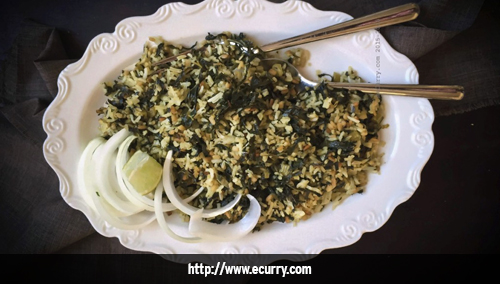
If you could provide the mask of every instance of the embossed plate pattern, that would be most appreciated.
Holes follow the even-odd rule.
[[[384,101],[387,111],[385,122],[391,126],[382,132],[382,138],[386,143],[384,161],[380,175],[372,175],[366,192],[349,198],[335,210],[326,209],[296,226],[278,223],[265,226],[261,232],[251,234],[240,240],[229,243],[213,243],[185,244],[169,238],[155,222],[143,229],[130,231],[117,229],[104,222],[84,200],[84,189],[78,187],[76,170],[79,157],[87,143],[98,134],[95,110],[103,104],[104,97],[101,83],[112,80],[127,66],[131,65],[139,58],[144,44],[149,36],[162,36],[165,40],[188,46],[210,34],[225,31],[245,33],[260,45],[351,19],[349,15],[338,12],[319,11],[307,3],[292,0],[279,4],[258,0],[207,0],[195,5],[172,3],[161,7],[153,15],[127,18],[117,24],[115,32],[97,35],[90,43],[82,58],[62,71],[58,80],[59,93],[46,112],[43,121],[43,127],[48,136],[43,149],[47,161],[59,177],[61,197],[72,207],[83,212],[97,231],[105,237],[117,237],[125,247],[135,250],[177,256],[174,261],[187,262],[191,260],[179,254],[211,253],[216,254],[245,253],[280,254],[317,254],[325,250],[351,245],[361,238],[363,233],[377,230],[385,223],[398,205],[410,198],[420,183],[420,173],[432,153],[434,142],[431,128],[434,118],[432,107],[427,99],[384,96]],[[369,82],[418,84],[418,73],[413,63],[405,56],[395,51],[377,31],[373,30],[304,45],[311,55],[308,65],[300,70],[313,80],[317,70],[328,73],[344,71],[351,65],[362,78]],[[172,220],[177,229],[182,230],[185,224]]]

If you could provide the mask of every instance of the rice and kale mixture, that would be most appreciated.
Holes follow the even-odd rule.
[[[208,34],[204,40],[190,47],[177,46],[158,38],[150,38],[150,42],[145,44],[142,56],[132,70],[124,70],[116,80],[104,84],[107,100],[106,104],[98,110],[100,132],[106,139],[123,128],[127,128],[138,137],[130,148],[131,152],[139,149],[148,153],[162,165],[169,149],[173,151],[173,174],[177,191],[185,198],[203,186],[205,191],[190,203],[195,206],[208,209],[224,205],[232,200],[237,193],[251,194],[259,200],[262,210],[257,230],[267,223],[278,222],[296,222],[307,219],[327,206],[336,206],[349,196],[366,190],[368,172],[379,172],[381,161],[379,133],[382,126],[383,113],[380,96],[332,88],[324,83],[329,80],[345,82],[361,82],[354,70],[329,75],[321,74],[319,79],[322,83],[313,89],[297,92],[295,86],[299,81],[286,70],[286,66],[276,65],[269,69],[262,65],[265,54],[251,52],[258,48],[245,35],[226,32],[216,35]],[[249,205],[248,199],[243,197],[237,206],[223,215],[208,220],[214,222],[235,222],[244,215]],[[301,49],[286,51],[290,63],[300,62]],[[176,59],[169,62],[161,60],[179,54]],[[229,45],[228,37],[239,44]]]

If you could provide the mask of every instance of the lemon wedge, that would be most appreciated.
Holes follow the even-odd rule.
[[[123,167],[123,172],[129,181],[130,183],[139,194],[144,195],[154,191],[161,179],[162,175],[163,168],[156,160],[146,153],[138,150],[132,156]]]

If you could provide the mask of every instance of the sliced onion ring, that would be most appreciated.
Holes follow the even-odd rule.
[[[94,181],[91,177],[91,175],[95,170],[95,166],[91,156],[96,152],[98,147],[103,145],[106,141],[101,138],[96,138],[89,143],[85,149],[79,165],[79,171],[80,183],[84,190],[86,189],[87,202],[95,209],[104,221],[117,228],[129,230],[132,229],[139,229],[149,224],[155,220],[155,214],[145,211],[129,216],[122,218],[118,217],[116,209],[107,202],[99,193],[98,189],[95,185]]]
[[[133,195],[133,192],[129,191],[123,179],[122,171],[123,167],[127,161],[128,148],[133,140],[136,138],[133,134],[124,140],[120,145],[118,149],[117,157],[115,163],[115,167],[117,178],[118,185],[125,197],[137,206],[149,211],[154,211],[153,206],[149,206],[146,204],[140,201],[137,197]]]
[[[162,202],[163,184],[164,183],[160,182],[155,190],[154,198],[154,202],[155,206],[154,207],[157,221],[159,225],[163,230],[166,233],[173,238],[179,241],[183,242],[194,243],[202,241],[202,239],[197,237],[193,238],[185,237],[178,235],[173,231],[170,228],[166,221],[164,214],[162,210]]]
[[[78,175],[78,185],[82,193],[83,197],[86,202],[92,209],[96,210],[94,203],[92,200],[91,196],[87,194],[87,189],[90,185],[92,183],[92,179],[90,175],[90,170],[86,169],[92,164],[92,156],[98,147],[102,145],[106,140],[101,137],[97,137],[90,141],[84,149],[79,161],[77,173]]]
[[[112,183],[110,180],[111,176],[109,172],[111,166],[110,162],[115,152],[121,143],[131,134],[128,130],[124,128],[112,136],[97,150],[93,156],[93,160],[96,162],[95,166],[96,180],[99,191],[109,204],[121,212],[123,216],[132,215],[144,210],[145,209],[129,201],[126,197],[121,194],[120,189],[113,188]],[[116,178],[116,172],[112,166],[114,176],[111,178]]]
[[[140,212],[129,216],[123,217],[119,217],[111,213],[112,206],[101,196],[97,196],[97,192],[92,192],[93,187],[89,187],[90,192],[88,193],[91,195],[97,210],[97,211],[103,219],[111,225],[119,229],[130,230],[134,230],[142,228],[153,222],[157,218],[153,212],[145,211]]]
[[[175,188],[173,180],[171,175],[172,171],[172,151],[169,151],[165,160],[163,168],[163,186],[168,198],[173,205],[182,212],[190,216],[196,213],[200,209],[189,204],[180,197],[177,192]],[[221,215],[230,210],[238,203],[241,198],[242,194],[237,194],[237,196],[230,202],[224,206],[219,208],[209,209],[204,209],[202,213],[202,218],[209,218]]]
[[[202,208],[190,216],[189,227],[189,232],[194,236],[200,237],[205,240],[216,241],[229,241],[239,239],[251,232],[255,227],[261,215],[261,208],[259,203],[252,195],[246,194],[250,201],[250,206],[245,216],[237,222],[232,224],[219,224],[207,222],[202,220],[203,210]]]

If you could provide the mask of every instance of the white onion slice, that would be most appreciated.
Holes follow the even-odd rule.
[[[134,230],[142,228],[146,226],[156,219],[155,213],[147,211],[143,211],[129,216],[119,218],[110,211],[114,208],[101,196],[97,196],[96,192],[89,192],[91,195],[97,210],[97,211],[102,218],[111,225],[119,229]],[[92,190],[92,186],[88,189]]]
[[[88,175],[91,179],[91,183],[92,187],[94,187],[95,191],[98,191],[101,196],[103,194],[102,193],[98,185],[98,183],[96,179],[96,164],[94,155],[99,152],[99,150],[103,147],[106,142],[104,139],[104,143],[100,145],[99,146],[94,152],[94,154],[92,157],[90,169],[91,169],[91,171]],[[106,202],[107,206],[106,207],[108,212],[112,215],[117,217],[121,217],[133,215],[127,212],[119,211],[116,207],[109,205],[109,202]],[[113,174],[108,172],[109,173],[105,176],[107,177],[111,174]]]
[[[129,131],[124,128],[112,136],[94,153],[93,158],[96,166],[95,169],[97,185],[99,191],[109,204],[118,210],[125,216],[132,215],[144,210],[144,208],[136,205],[128,200],[121,192],[119,188],[117,189],[113,187],[110,178],[111,176],[116,177],[115,167],[113,167],[110,163],[113,157],[114,153],[122,142],[131,134]],[[110,168],[112,168],[113,172],[110,172]]]
[[[166,221],[164,214],[162,210],[162,202],[163,184],[164,183],[160,182],[155,190],[154,201],[155,206],[154,207],[157,221],[159,225],[163,230],[166,233],[173,238],[179,241],[183,242],[194,243],[202,241],[202,239],[197,237],[193,238],[185,237],[178,235],[173,231],[171,230]]]
[[[123,218],[118,217],[116,213],[116,209],[107,202],[99,193],[98,189],[95,185],[94,181],[91,176],[95,169],[95,165],[92,159],[92,156],[98,148],[106,143],[104,139],[100,138],[96,138],[89,143],[83,153],[79,167],[79,173],[81,184],[86,191],[87,201],[98,213],[104,221],[117,228],[130,230],[131,229],[138,229],[143,227],[155,220],[155,214],[145,211]]]
[[[237,222],[232,224],[219,224],[207,222],[202,220],[203,209],[199,210],[190,216],[189,231],[193,236],[199,237],[205,240],[218,241],[229,241],[238,239],[250,233],[256,225],[261,215],[261,208],[259,203],[252,195],[246,194],[250,201],[250,206],[245,216]]]
[[[118,179],[119,186],[123,193],[131,202],[135,203],[139,202],[141,206],[144,206],[146,210],[155,212],[155,204],[154,200],[146,196],[139,194],[128,180],[126,176],[123,171],[123,168],[126,163],[128,159],[128,149],[133,140],[137,138],[133,135],[128,137],[123,141],[118,149],[118,152],[116,162],[116,171]],[[162,202],[161,204],[163,213],[164,212],[172,211],[177,209],[174,205],[168,202]],[[201,188],[189,197],[183,200],[186,202],[189,202],[198,196],[202,192],[203,188]]]
[[[173,180],[171,176],[172,170],[172,151],[169,151],[165,160],[163,168],[163,185],[168,198],[173,205],[182,212],[188,215],[193,215],[200,209],[189,204],[180,197],[177,192],[175,188]],[[202,213],[202,218],[209,218],[217,216],[223,214],[231,209],[238,203],[241,198],[241,194],[238,194],[233,200],[224,206],[219,208],[209,209],[204,209]]]
[[[91,171],[88,168],[92,162],[92,156],[98,147],[107,141],[101,137],[97,137],[89,142],[85,148],[81,156],[79,161],[77,173],[78,177],[78,185],[81,191],[82,191],[82,195],[87,204],[93,209],[96,210],[95,206],[90,195],[87,194],[87,189],[90,185],[92,183],[92,179],[90,175],[89,175]]]

